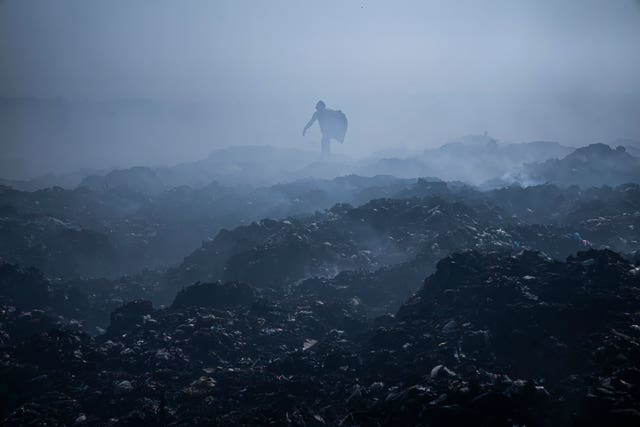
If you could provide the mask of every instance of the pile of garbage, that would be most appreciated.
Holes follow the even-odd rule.
[[[185,258],[181,265],[168,271],[164,277],[163,286],[166,297],[171,298],[184,284],[199,281],[237,281],[250,283],[258,287],[289,288],[310,280],[332,281],[332,287],[353,287],[345,281],[358,281],[376,285],[368,286],[380,302],[394,302],[393,311],[416,289],[415,285],[434,270],[437,261],[452,253],[472,249],[487,252],[517,253],[525,249],[542,251],[556,259],[563,259],[572,253],[592,247],[597,248],[610,247],[631,252],[640,248],[640,239],[636,239],[637,230],[625,231],[626,240],[620,240],[620,234],[640,213],[622,208],[615,215],[570,225],[559,222],[555,224],[531,223],[506,214],[504,210],[471,196],[468,203],[456,200],[459,196],[431,196],[394,199],[376,199],[357,207],[346,204],[339,204],[324,212],[282,220],[264,220],[230,230],[223,230],[213,239]],[[393,275],[413,272],[400,286]],[[598,224],[616,222],[616,227],[594,227]],[[369,298],[366,294],[350,294],[349,297]]]
[[[0,208],[0,260],[11,263],[19,263],[26,266],[36,266],[54,277],[92,274],[107,275],[109,266],[116,264],[117,257],[116,250],[104,234],[81,228],[51,216],[31,214],[27,215],[22,215],[10,207]]]
[[[336,291],[321,293],[316,283],[289,289],[256,288],[242,283],[201,283],[182,289],[170,307],[155,309],[149,301],[135,300],[112,311],[109,327],[101,335],[89,336],[72,320],[5,301],[0,309],[0,371],[5,385],[0,391],[0,415],[6,424],[132,425],[149,424],[253,425],[258,424],[316,425],[637,425],[640,418],[640,311],[640,267],[609,250],[587,250],[560,262],[539,252],[523,251],[517,254],[465,252],[443,258],[418,292],[395,314],[373,318],[358,298],[346,298],[336,283],[325,284]]]
[[[419,226],[419,214],[429,215],[422,228],[432,227],[441,232],[445,227],[456,228],[488,224],[497,227],[518,224],[566,227],[573,233],[578,232],[586,239],[622,252],[632,250],[636,243],[619,241],[620,231],[592,239],[588,235],[592,223],[582,224],[585,220],[598,221],[601,217],[616,225],[620,215],[640,213],[640,187],[636,184],[586,189],[545,185],[524,188],[515,186],[484,192],[464,184],[433,179],[401,179],[388,176],[364,177],[352,175],[329,180],[311,179],[279,184],[262,188],[227,187],[215,182],[193,188],[184,186],[167,189],[159,193],[145,194],[121,187],[94,189],[83,187],[71,190],[56,188],[27,192],[0,186],[0,260],[39,268],[48,276],[69,279],[84,277],[103,277],[114,279],[123,274],[136,274],[145,268],[161,271],[182,261],[185,256],[195,260],[198,253],[209,250],[210,240],[222,239],[218,232],[232,233],[223,239],[246,239],[237,227],[244,226],[264,237],[264,231],[252,226],[252,221],[265,226],[266,218],[295,224],[302,223],[310,230],[313,222],[322,223],[326,232],[321,245],[345,231],[326,227],[347,227],[349,219],[358,221],[358,234],[353,239],[368,239],[368,242],[354,242],[365,250],[374,243],[393,243],[387,234],[377,241],[372,238],[380,229],[385,233],[390,223],[409,220],[408,228]],[[343,265],[347,268],[379,268],[384,260],[345,262],[339,258],[327,261],[324,274],[335,273],[335,266]],[[211,270],[183,277],[196,280],[250,280],[240,275],[225,276]],[[443,202],[442,209],[422,213],[414,199],[421,199],[432,208],[438,207],[428,201],[438,199]],[[354,212],[336,223],[334,216],[347,207]],[[326,254],[325,247],[305,248],[311,256]],[[247,241],[264,246],[263,238],[249,236]],[[177,281],[175,290],[192,283]],[[321,265],[316,265],[308,274],[323,270]],[[370,223],[373,227],[369,236],[363,231]],[[302,237],[306,231],[289,229]],[[453,216],[449,222],[443,221],[450,212]],[[401,246],[389,253],[398,255]],[[259,250],[252,257],[263,257]],[[239,244],[238,252],[247,245]],[[187,263],[184,267],[198,268]],[[223,250],[223,263],[227,256]],[[448,212],[449,205],[456,205]]]
[[[46,316],[61,322],[71,321],[79,328],[91,333],[101,333],[109,322],[111,312],[126,302],[141,298],[152,298],[157,292],[158,276],[151,272],[146,272],[135,278],[126,277],[113,281],[104,279],[82,280],[52,280],[44,276],[40,270],[33,268],[25,268],[12,264],[0,264],[0,304],[21,311],[37,311]]]
[[[390,196],[417,180],[388,177],[368,177],[347,176],[329,180],[310,179],[279,184],[266,187],[226,186],[210,181],[194,187],[178,186],[157,191],[142,191],[147,183],[126,174],[117,181],[132,179],[131,185],[107,185],[83,186],[73,189],[49,188],[31,192],[0,186],[0,241],[7,242],[0,250],[0,259],[36,267],[53,276],[65,278],[88,276],[114,278],[121,274],[134,274],[145,268],[164,269],[167,265],[177,263],[200,245],[202,241],[215,236],[223,227],[232,228],[264,218],[282,218],[326,209],[339,202],[363,203],[373,198]],[[62,254],[53,258],[53,253]]]
[[[147,195],[120,189],[51,189],[30,193],[0,188],[0,418],[5,424],[126,425],[152,424],[275,425],[640,425],[640,394],[640,185],[634,184],[586,189],[548,185],[481,192],[462,183],[349,176],[332,180],[312,180],[237,191],[214,183],[200,188],[180,187]],[[208,235],[215,236],[191,253],[185,248]],[[189,254],[172,268],[162,260],[175,259],[177,253]],[[137,274],[115,278],[135,265]],[[142,269],[159,261],[163,269]]]
[[[526,165],[524,169],[526,173],[530,175],[532,179],[566,186],[571,185],[578,185],[584,187],[607,185],[619,185],[632,182],[638,183],[640,179],[640,159],[628,153],[624,146],[618,146],[614,148],[602,143],[598,143],[579,148],[562,159],[550,159],[543,162]]]
[[[414,390],[411,404],[434,410],[432,404],[446,408],[446,422],[471,424],[473,420],[483,425],[636,425],[640,419],[640,370],[636,364],[640,353],[640,269],[613,252],[588,250],[559,263],[537,252],[524,252],[516,256],[504,256],[467,252],[446,258],[439,263],[436,273],[427,279],[422,289],[400,309],[394,322],[377,330],[371,342],[376,352],[385,351],[393,357],[396,368],[391,371],[382,364],[378,369],[378,379],[393,375],[398,380],[414,378],[419,388],[434,389],[428,379],[440,378],[448,385],[430,394]],[[378,412],[380,416],[403,417],[401,405]]]
[[[78,303],[73,318],[83,322],[87,331],[106,327],[110,312],[124,303],[139,298],[152,299],[155,303],[170,304],[179,290],[196,282],[232,281],[248,283],[259,288],[286,290],[300,289],[310,294],[324,295],[328,292],[343,298],[359,300],[373,316],[394,312],[418,287],[423,278],[434,272],[437,261],[451,254],[469,249],[514,254],[524,250],[539,250],[557,260],[589,248],[609,248],[631,256],[640,249],[640,228],[636,225],[640,216],[640,185],[629,184],[615,188],[563,189],[552,186],[502,189],[491,192],[479,192],[463,185],[418,180],[394,199],[375,199],[359,206],[338,204],[326,211],[279,220],[266,219],[219,233],[185,258],[181,264],[166,271],[144,270],[133,276],[106,279],[73,277],[79,272],[97,273],[118,264],[109,254],[117,253],[120,259],[129,253],[112,247],[106,252],[92,240],[72,236],[92,235],[85,230],[69,229],[68,238],[46,238],[46,228],[37,228],[38,232],[21,233],[22,228],[13,225],[0,229],[2,236],[16,235],[19,241],[32,241],[31,250],[11,239],[1,239],[0,256],[11,255],[3,261],[17,262],[21,265],[36,265],[61,295],[70,293],[90,303]],[[331,185],[362,188],[369,184],[396,185],[394,180],[349,177],[332,181]],[[74,205],[85,203],[90,212],[99,213],[97,200],[77,190]],[[42,191],[47,209],[55,207],[56,191]],[[15,210],[5,206],[2,221],[14,222]],[[9,191],[4,196],[17,200],[25,194]],[[294,194],[306,188],[306,184],[288,187]],[[51,313],[66,315],[62,304]],[[142,218],[162,209],[137,213]],[[68,229],[52,218],[50,223]],[[69,279],[63,271],[75,270]]]

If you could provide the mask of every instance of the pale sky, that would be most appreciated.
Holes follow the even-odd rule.
[[[0,157],[34,159],[43,152],[48,154],[37,166],[45,170],[53,152],[66,168],[118,164],[166,163],[198,158],[222,145],[267,143],[316,149],[317,131],[305,139],[299,134],[319,98],[331,108],[342,109],[351,121],[346,143],[335,151],[358,156],[386,147],[435,147],[450,138],[485,131],[504,141],[555,140],[571,145],[610,141],[618,137],[640,139],[640,10],[639,2],[630,0],[342,1],[50,0],[7,0],[0,2],[0,97],[59,98],[83,105],[64,115],[62,128],[55,117],[38,132],[32,129],[37,116],[24,109],[17,113],[11,103],[0,110],[0,121],[5,129]],[[124,99],[146,100],[164,113],[144,111],[144,119],[109,104],[116,117],[108,120],[80,115],[77,110],[88,114],[87,103],[116,101]]]

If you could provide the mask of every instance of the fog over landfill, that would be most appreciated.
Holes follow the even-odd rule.
[[[0,0],[0,426],[222,426],[637,427],[640,421],[640,0],[404,1]]]
[[[47,173],[141,165],[167,165],[204,158],[215,148],[253,144],[315,149],[316,140],[302,139],[299,130],[318,99],[349,114],[349,142],[334,151],[359,158],[381,150],[396,151],[436,147],[455,137],[486,132],[505,142],[556,141],[570,146],[640,137],[640,54],[640,7],[636,1],[485,1],[399,1],[333,1],[313,2],[189,1],[178,5],[169,0],[128,2],[64,0],[7,0],[0,5],[0,127],[2,134],[1,168],[12,178],[29,178]]]

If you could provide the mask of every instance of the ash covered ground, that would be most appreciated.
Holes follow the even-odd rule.
[[[511,159],[509,171],[500,170],[481,184],[437,179],[436,156],[462,149],[456,143],[409,158],[381,159],[349,166],[362,174],[340,175],[346,164],[328,161],[295,166],[325,173],[319,177],[287,181],[247,164],[262,185],[238,180],[249,175],[234,167],[233,175],[210,166],[216,158],[166,169],[136,168],[86,176],[77,187],[48,187],[45,181],[5,182],[0,193],[0,417],[5,425],[340,425],[635,426],[640,424],[640,164],[632,149],[599,144],[573,149],[540,143],[500,146],[491,141],[475,146],[472,157]],[[382,174],[390,168],[410,172],[407,165],[423,170],[423,179]],[[526,175],[529,186],[517,183]]]

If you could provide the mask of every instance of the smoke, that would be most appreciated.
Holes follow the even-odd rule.
[[[503,141],[552,140],[575,146],[622,137],[639,139],[640,133],[640,59],[636,49],[640,40],[638,1],[513,2],[493,0],[481,6],[476,2],[405,1],[398,3],[328,1],[316,4],[282,1],[267,4],[244,1],[194,1],[178,5],[173,1],[135,2],[60,0],[47,1],[4,2],[0,22],[0,126],[4,130],[0,165],[15,168],[15,175],[39,175],[50,171],[169,164],[200,159],[218,147],[263,144],[319,150],[319,131],[314,127],[305,139],[300,132],[319,98],[348,115],[350,126],[345,145],[335,145],[335,152],[353,157],[365,157],[378,150],[425,150],[456,137],[486,131]]]

